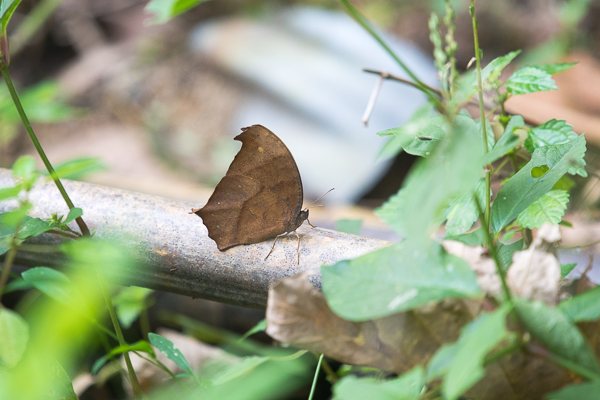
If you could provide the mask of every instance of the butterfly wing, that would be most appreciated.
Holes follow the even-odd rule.
[[[303,194],[301,178],[296,164],[291,154],[283,142],[271,131],[259,124],[244,129],[235,139],[242,142],[242,147],[234,159],[225,176],[219,183],[206,205],[196,213],[201,217],[209,232],[209,236],[216,242],[219,250],[225,250],[236,245],[260,242],[296,228],[296,218],[302,208]]]

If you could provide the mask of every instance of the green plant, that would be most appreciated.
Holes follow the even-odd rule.
[[[345,399],[361,398],[361,393],[369,393],[369,398],[458,398],[484,377],[485,368],[511,355],[531,351],[532,340],[543,348],[542,357],[549,363],[554,363],[591,382],[600,379],[600,364],[569,312],[578,309],[589,320],[598,318],[598,291],[583,293],[555,307],[515,293],[506,276],[514,256],[532,244],[532,230],[547,224],[560,224],[567,208],[570,176],[587,177],[584,158],[587,143],[565,121],[551,120],[539,126],[528,126],[521,116],[506,114],[503,103],[512,96],[557,88],[551,76],[569,68],[574,64],[553,64],[518,68],[506,79],[501,78],[502,72],[520,52],[513,52],[482,65],[474,0],[470,0],[475,58],[474,70],[459,76],[456,71],[453,11],[448,0],[444,19],[432,14],[429,25],[440,82],[440,90],[423,87],[417,78],[414,87],[420,87],[430,100],[406,125],[381,132],[388,140],[382,154],[388,156],[404,151],[422,157],[410,172],[401,189],[377,211],[378,215],[403,238],[401,242],[352,260],[321,268],[323,291],[331,308],[337,315],[352,321],[365,321],[412,311],[451,298],[490,303],[493,310],[479,313],[462,329],[457,341],[442,346],[429,361],[394,379],[382,379],[346,377],[335,386],[335,395]],[[500,281],[500,291],[494,295],[484,293],[467,261],[448,253],[435,236],[441,229],[445,230],[445,238],[483,247],[493,262]],[[339,0],[348,12],[387,52],[391,51],[358,10],[348,0]],[[565,388],[548,398],[574,398],[575,394],[595,394],[595,382]],[[548,268],[548,273],[559,272],[557,262],[551,266],[539,264],[539,268]],[[478,107],[477,118],[468,114],[466,108],[474,105]],[[540,261],[531,257],[530,265]]]

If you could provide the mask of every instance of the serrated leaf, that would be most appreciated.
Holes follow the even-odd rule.
[[[417,110],[413,115],[409,121],[400,127],[388,129],[377,133],[379,136],[390,137],[379,153],[379,158],[386,159],[395,156],[400,152],[404,151],[410,154],[425,157],[429,156],[439,141],[444,135],[443,124],[443,120],[439,113],[434,110],[431,106],[427,105]]]
[[[551,400],[598,400],[598,393],[600,393],[600,381],[593,381],[595,382],[580,383],[567,386],[557,391],[548,394],[544,399]]]
[[[181,351],[177,348],[175,346],[172,341],[160,335],[153,333],[149,333],[148,338],[151,344],[164,354],[171,360],[183,371],[193,376],[193,371],[190,366],[188,362]]]
[[[521,53],[521,50],[515,50],[505,55],[497,57],[482,69],[481,76],[485,86],[490,86],[494,87],[498,81],[502,72],[512,61],[515,58]]]
[[[531,153],[536,149],[548,145],[552,145],[568,143],[577,137],[578,135],[573,131],[572,126],[563,120],[552,119],[530,130],[527,138],[524,144],[527,150]]]
[[[567,208],[569,200],[569,193],[562,190],[551,190],[529,205],[517,218],[517,223],[523,227],[529,229],[535,229],[541,227],[544,223],[554,224],[558,224],[562,219]]]
[[[505,83],[507,92],[513,95],[518,95],[558,89],[557,86],[551,74],[541,69],[534,67],[523,67],[514,72]]]
[[[150,0],[144,9],[153,15],[153,23],[159,24],[160,23],[164,23],[181,14],[202,3],[207,0]]]
[[[509,307],[504,306],[491,313],[482,314],[463,328],[459,338],[450,350],[442,348],[441,352],[444,362],[440,362],[442,357],[437,355],[433,358],[432,363],[435,367],[436,375],[444,375],[442,386],[442,391],[446,399],[456,399],[470,388],[483,377],[485,372],[484,363],[486,355],[497,345],[509,336],[505,322]]]
[[[29,327],[26,321],[20,315],[13,311],[6,308],[0,308],[0,367],[6,367],[11,368],[16,366],[22,358],[27,346],[29,338]]]
[[[478,210],[473,198],[475,196],[478,200],[479,204],[485,204],[485,184],[484,180],[480,180],[474,190],[467,191],[453,201],[447,209],[446,214],[447,221],[445,227],[446,231],[446,235],[453,236],[461,235],[469,230],[477,220],[479,216]]]
[[[592,289],[561,302],[559,306],[560,309],[572,322],[592,321],[600,319],[600,287],[596,287]]]
[[[67,276],[61,272],[51,268],[45,267],[35,267],[23,272],[21,275],[24,281],[28,283],[49,297],[64,304],[69,304],[69,302],[73,300],[73,294],[70,286],[71,282]]]
[[[374,379],[376,378],[349,376],[345,377],[335,384],[333,400],[361,400],[366,399],[389,400],[415,400],[419,399],[425,382],[424,372],[422,367],[416,367],[397,378],[388,380]]]
[[[500,190],[492,206],[492,225],[494,232],[498,232],[513,220],[531,204],[549,191],[560,178],[567,173],[572,173],[578,170],[582,163],[586,148],[585,138],[579,137],[566,144],[545,146],[535,150],[530,161],[506,182]]]
[[[330,266],[321,267],[323,291],[332,310],[343,318],[354,321],[369,320],[416,308],[440,299],[474,297],[481,294],[474,273],[465,261],[447,253],[438,244],[431,244],[427,248],[409,239],[402,242],[348,261],[342,261]]]
[[[539,302],[529,302],[522,300],[516,300],[514,305],[522,325],[530,332],[532,336],[543,344],[552,352],[559,356],[576,364],[583,368],[587,369],[589,373],[600,377],[600,367],[595,357],[594,352],[586,342],[584,338],[578,329],[559,309],[549,307]]]

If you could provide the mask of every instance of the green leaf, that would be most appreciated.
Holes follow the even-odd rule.
[[[267,327],[267,323],[265,319],[259,321],[256,325],[246,332],[238,341],[242,341],[255,334],[261,332],[265,331]]]
[[[139,317],[140,313],[148,307],[148,297],[154,292],[150,289],[132,286],[121,289],[119,293],[114,297],[113,302],[120,322],[125,328],[129,328],[134,321]]]
[[[513,95],[518,95],[557,89],[556,83],[550,74],[542,69],[534,67],[523,67],[514,72],[506,82],[506,86],[507,92]]]
[[[529,229],[535,229],[541,227],[544,223],[554,224],[558,224],[562,219],[566,210],[569,199],[569,192],[561,190],[551,190],[529,205],[526,209],[521,212],[517,218],[517,223],[523,227]]]
[[[499,243],[497,251],[499,260],[503,268],[506,270],[512,263],[513,254],[517,251],[523,250],[523,245],[524,241],[521,239],[509,244]]]
[[[27,214],[31,208],[31,204],[27,203],[23,203],[17,208],[0,214],[0,234],[4,235],[8,235],[13,234],[16,229],[28,218]]]
[[[545,146],[535,150],[530,161],[504,184],[492,205],[492,225],[494,232],[498,232],[513,220],[531,204],[549,191],[560,178],[567,173],[573,173],[574,166],[581,166],[586,148],[584,137],[579,137],[566,144]]]
[[[361,400],[366,399],[389,400],[416,400],[420,398],[420,395],[425,383],[423,367],[416,367],[397,378],[389,380],[382,380],[368,377],[364,378],[352,376],[345,377],[335,384],[333,400]]]
[[[409,121],[400,127],[388,129],[377,133],[380,136],[386,136],[390,137],[379,153],[380,158],[385,159],[396,156],[400,151],[404,151],[410,154],[425,157],[429,156],[441,138],[445,135],[443,127],[444,122],[442,116],[434,110],[432,106],[428,105],[420,108],[415,112]]]
[[[571,321],[576,322],[600,320],[600,286],[570,298],[560,303],[559,308]]]
[[[570,69],[575,66],[578,62],[566,62],[562,63],[557,63],[551,64],[537,65],[534,67],[540,69],[551,75],[555,75],[555,74],[563,72]]]
[[[456,399],[485,375],[484,363],[486,355],[497,346],[500,342],[508,337],[509,333],[506,329],[505,320],[510,307],[504,306],[491,313],[481,314],[462,329],[459,339],[453,344],[441,348],[434,356],[430,363],[428,377],[443,376],[442,389],[445,398]]]
[[[76,112],[72,107],[65,103],[60,85],[55,81],[45,81],[39,83],[23,92],[21,99],[23,106],[27,111],[29,119],[36,122],[52,123],[66,120],[75,116]]]
[[[70,160],[62,163],[55,166],[55,171],[60,178],[74,179],[78,179],[91,173],[105,170],[106,168],[105,164],[100,159],[93,157],[85,157]]]
[[[363,222],[362,219],[338,219],[335,224],[335,230],[347,233],[356,235],[360,234]]]
[[[492,163],[515,149],[519,142],[519,137],[513,132],[516,130],[524,127],[525,125],[523,117],[519,115],[515,115],[510,118],[503,133],[491,150],[491,151],[485,154],[483,162],[487,165]]]
[[[484,82],[484,86],[498,87],[499,79],[503,71],[521,52],[521,50],[517,50],[511,52],[507,54],[496,58],[483,68],[481,73],[482,81]]]
[[[51,222],[38,218],[30,217],[26,215],[19,230],[19,234],[18,235],[19,239],[24,240],[28,238],[37,236],[52,229],[53,227]]]
[[[446,214],[447,218],[446,227],[446,235],[455,236],[460,235],[468,231],[478,219],[479,213],[473,199],[474,195],[477,197],[479,204],[485,204],[485,184],[484,180],[480,180],[473,191],[469,190],[454,200],[447,209]]]
[[[74,207],[70,209],[68,214],[63,222],[65,224],[67,224],[82,216],[83,215],[83,211],[82,209],[77,207]]]
[[[151,344],[164,354],[171,360],[183,371],[193,376],[193,372],[188,362],[185,358],[181,351],[174,346],[173,342],[166,338],[160,335],[153,333],[149,333],[148,338]]]
[[[561,264],[560,269],[561,267],[561,277],[564,278],[572,271],[574,270],[577,265],[576,263],[569,263],[565,264]]]
[[[154,16],[153,23],[164,23],[177,16],[202,3],[207,0],[150,0],[146,6],[145,10]]]
[[[552,392],[545,397],[548,400],[598,400],[598,393],[600,393],[600,381],[593,381],[595,382],[590,382],[571,385],[565,387],[557,391]]]
[[[71,283],[69,278],[61,272],[48,267],[35,267],[21,273],[21,275],[24,280],[51,298],[65,304],[69,304],[69,302],[73,300],[73,297],[70,285]]]
[[[50,365],[48,373],[53,383],[46,394],[48,399],[73,400],[78,400],[78,398],[74,391],[71,378],[59,362],[55,362]]]
[[[1,29],[0,33],[0,37],[6,35],[7,30],[7,26],[14,12],[20,3],[20,0],[2,0],[0,3],[0,27]]]
[[[471,297],[477,296],[481,293],[474,273],[465,261],[447,253],[438,244],[431,244],[427,247],[422,247],[411,240],[405,240],[400,243],[373,252],[349,261],[342,261],[330,266],[321,267],[323,291],[332,310],[343,318],[354,321],[369,320],[416,308],[441,299]]]
[[[91,369],[91,374],[96,375],[100,370],[108,361],[121,354],[129,352],[141,352],[149,354],[154,359],[154,351],[148,342],[144,340],[140,340],[132,344],[128,344],[120,345],[112,349],[111,351],[95,361]]]
[[[37,178],[37,176],[34,157],[30,156],[26,155],[27,156],[22,156],[17,159],[12,166],[12,173],[15,178],[23,182],[29,183]]]
[[[451,240],[460,242],[465,244],[469,246],[478,246],[482,245],[485,241],[485,237],[482,230],[478,228],[471,232],[466,233],[458,235],[447,235],[443,238],[446,240]]]
[[[470,117],[459,115],[456,119],[456,124],[449,130],[450,134],[438,144],[431,156],[418,162],[411,170],[401,190],[380,208],[376,212],[379,217],[402,236],[427,242],[433,230],[437,230],[438,226],[444,219],[444,212],[452,199],[474,187],[480,179],[482,163],[482,150],[481,141],[477,125]]]
[[[531,129],[524,144],[527,150],[531,153],[537,148],[549,145],[564,144],[570,142],[578,136],[567,122],[563,120],[552,119],[539,126]]]
[[[20,185],[16,185],[18,186],[0,188],[0,201],[1,201],[17,197],[21,191],[22,189]]]
[[[27,322],[18,314],[11,310],[4,308],[0,308],[0,367],[5,367],[12,368],[16,366],[22,358],[27,346],[29,338],[29,328]]]
[[[539,302],[528,302],[524,300],[516,300],[515,307],[522,325],[529,331],[532,336],[546,346],[550,351],[563,358],[572,362],[582,368],[588,369],[589,373],[600,377],[600,367],[595,357],[594,352],[586,342],[584,338],[576,326],[558,309],[549,307]]]
[[[261,365],[269,361],[269,357],[255,356],[249,356],[244,358],[237,363],[233,365],[228,367],[220,373],[215,376],[212,381],[214,384],[219,385],[238,378],[244,375],[248,374]]]

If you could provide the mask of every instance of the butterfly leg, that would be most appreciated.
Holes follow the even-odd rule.
[[[307,222],[312,228],[316,228],[316,226],[312,224],[308,218],[307,219],[306,218]]]
[[[297,241],[297,263],[299,266],[300,258],[300,237],[299,235],[295,230],[294,233],[296,235]]]
[[[273,251],[276,244],[279,239],[280,238],[287,235],[288,234],[287,232],[276,236],[272,246],[269,252],[265,258],[264,260],[266,261]]]

